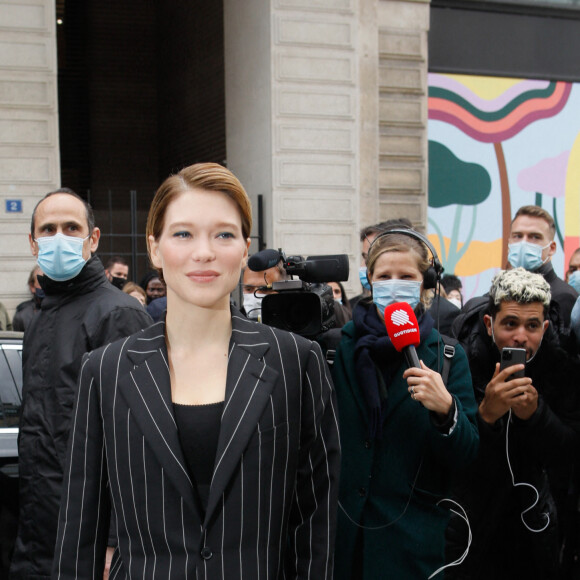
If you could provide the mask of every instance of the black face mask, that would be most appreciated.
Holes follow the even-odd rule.
[[[127,279],[120,277],[115,277],[113,276],[110,281],[112,285],[121,290],[127,282]]]
[[[35,288],[35,293],[34,291],[33,299],[35,303],[39,308],[42,301],[42,300],[45,296],[45,291],[41,288]]]

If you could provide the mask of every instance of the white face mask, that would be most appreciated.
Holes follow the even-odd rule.
[[[264,295],[262,294],[254,295],[254,293],[243,293],[243,306],[247,317],[252,320],[261,320],[261,308],[262,300]]]
[[[451,297],[447,299],[447,300],[459,309],[463,308],[462,307],[461,300],[457,298]]]

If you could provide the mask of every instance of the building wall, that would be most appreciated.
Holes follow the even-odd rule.
[[[356,274],[360,258],[359,230],[363,226],[393,217],[407,216],[420,228],[426,225],[426,42],[429,0],[245,0],[224,0],[226,146],[228,166],[240,177],[257,207],[257,194],[264,195],[265,241],[269,247],[281,247],[289,254],[347,253],[351,260],[350,293],[360,291]],[[25,240],[32,208],[41,195],[59,185],[59,167],[56,83],[56,41],[53,0],[29,0],[25,3],[0,1],[0,183],[2,234],[0,238],[0,272],[11,273],[0,278],[0,296],[10,310],[26,296],[25,278],[33,263]],[[22,214],[8,214],[5,210],[5,199],[23,199]]]
[[[364,226],[393,217],[405,216],[424,229],[426,216],[426,96],[428,1],[342,0],[249,0],[242,7],[234,0],[225,0],[226,126],[228,165],[239,176],[253,197],[260,192],[266,197],[266,242],[268,247],[281,248],[288,254],[304,255],[342,253],[350,255],[351,273],[348,289],[355,294],[360,290],[356,273],[360,259],[359,229]]]
[[[32,210],[41,195],[59,186],[60,174],[59,168],[56,45],[54,0],[4,1],[0,0],[0,269],[0,298],[11,313],[18,303],[27,298],[26,281],[30,270],[34,265],[27,238]],[[21,200],[22,213],[13,213],[7,211],[7,200]]]
[[[379,7],[379,122],[380,129],[379,170],[379,221],[403,217],[410,219],[418,229],[425,231],[427,215],[427,68],[428,61],[427,36],[429,25],[429,2],[424,0],[407,2],[381,0]]]

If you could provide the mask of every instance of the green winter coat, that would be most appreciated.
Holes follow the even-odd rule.
[[[342,453],[340,500],[335,556],[335,579],[404,580],[419,580],[427,578],[444,564],[444,535],[451,504],[447,502],[438,505],[439,500],[449,497],[453,475],[475,458],[479,441],[475,416],[477,410],[466,356],[461,346],[457,344],[446,387],[454,397],[457,409],[457,422],[450,435],[443,435],[434,424],[430,412],[410,397],[406,380],[401,377],[407,366],[402,364],[388,389],[387,412],[381,440],[369,441],[366,403],[357,384],[354,360],[356,339],[354,322],[345,325],[332,372],[338,399]],[[441,369],[443,357],[443,344],[436,330],[432,330],[417,349],[418,357],[431,369]],[[363,524],[367,529],[362,529],[355,524]],[[437,364],[438,344],[440,364]],[[352,573],[354,561],[356,574]]]

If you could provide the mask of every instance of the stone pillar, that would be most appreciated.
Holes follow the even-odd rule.
[[[360,260],[359,228],[393,217],[408,216],[420,227],[426,224],[426,96],[428,1],[338,0],[225,0],[226,120],[226,140],[228,167],[241,178],[251,196],[265,195],[266,245],[300,255],[344,253],[350,256],[351,274],[348,286],[351,295],[360,292],[357,272]]]
[[[0,273],[0,298],[12,316],[15,305],[29,297],[26,285],[28,275],[35,262],[30,253],[28,238],[32,209],[43,194],[58,187],[60,180],[58,135],[57,78],[55,15],[54,0],[29,0],[25,3],[0,1]],[[7,211],[19,208],[20,201],[21,212]]]
[[[379,0],[379,91],[380,159],[379,163],[380,213],[381,220],[402,217],[410,218],[415,226],[424,231],[426,227],[428,171],[427,164],[427,36],[429,25],[429,0]]]
[[[359,131],[359,7],[355,0],[251,0],[247,1],[225,0],[226,74],[226,125],[228,166],[240,177],[252,196],[260,192],[265,195],[266,225],[266,241],[269,247],[282,248],[286,253],[303,255],[345,253],[351,256],[351,266],[357,266],[358,245],[360,172]]]

